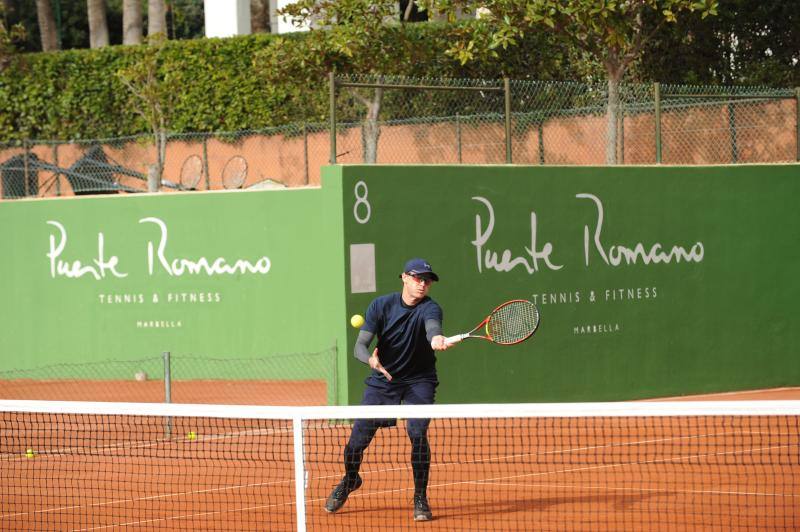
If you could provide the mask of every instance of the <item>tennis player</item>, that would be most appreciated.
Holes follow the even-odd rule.
[[[372,301],[368,308],[354,348],[354,357],[370,366],[372,372],[365,381],[366,385],[361,405],[432,404],[438,383],[434,352],[449,348],[442,333],[443,310],[428,294],[431,284],[439,279],[427,261],[415,257],[407,262],[401,275],[402,291],[381,296]],[[396,426],[396,420],[361,420],[354,422],[349,440],[344,450],[344,476],[325,502],[325,511],[336,512],[343,506],[350,494],[363,484],[359,472],[364,452],[374,437],[378,428]],[[430,419],[408,419],[407,432],[411,442],[411,463],[414,483],[413,516],[416,521],[432,520],[427,494],[431,455],[427,435]],[[377,335],[377,346],[370,356],[369,346]]]

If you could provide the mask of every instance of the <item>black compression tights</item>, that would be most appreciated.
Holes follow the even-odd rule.
[[[415,491],[415,495],[425,495],[429,477],[431,454],[428,439],[426,433],[409,433],[411,444],[411,461]],[[354,426],[353,432],[350,439],[344,450],[345,479],[352,484],[357,477],[363,457],[363,453],[372,440],[377,430],[375,426]]]

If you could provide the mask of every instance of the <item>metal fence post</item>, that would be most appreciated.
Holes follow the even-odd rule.
[[[660,83],[656,82],[654,85],[654,97],[655,119],[655,137],[656,159],[656,163],[659,164],[662,162],[662,155],[661,110],[661,106]]]
[[[208,160],[208,150],[207,148],[208,136],[204,134],[202,143],[203,163],[203,171],[205,178],[206,190],[211,190],[210,180]]]
[[[309,168],[308,145],[308,131],[306,122],[304,120],[303,125],[303,129],[304,151],[304,167],[305,185],[309,185]]]
[[[617,119],[618,121],[617,134],[619,150],[618,160],[621,164],[625,164],[625,130],[624,125],[625,115],[624,106],[620,102],[618,115]]]
[[[796,87],[795,90],[796,114],[796,160],[800,162],[800,87]]]
[[[731,148],[731,155],[732,163],[737,163],[738,161],[737,125],[736,122],[736,110],[734,102],[730,101],[727,106],[728,113],[729,129]]]
[[[341,404],[339,400],[338,391],[339,393],[338,372],[338,354],[337,345],[335,341],[334,342],[331,349],[332,351],[332,357],[331,361],[332,369],[333,380],[332,389],[332,397],[333,403],[331,404],[337,405]]]
[[[56,196],[61,196],[61,183],[60,174],[56,172],[55,177],[55,182]],[[53,143],[53,161],[55,166],[58,167],[58,143]]]
[[[166,351],[163,352],[164,372],[165,399],[165,403],[171,403],[171,365],[170,352]],[[167,416],[165,430],[167,437],[170,437],[172,432],[172,422],[171,417]]]
[[[505,126],[506,148],[506,163],[510,165],[513,161],[512,155],[511,132],[511,105],[510,82],[508,77],[504,77],[504,84],[505,108]]]
[[[538,126],[538,140],[539,162],[540,166],[545,164],[545,148],[543,134],[544,130],[543,127],[544,117],[539,121]]]
[[[462,136],[461,127],[460,116],[457,112],[455,116],[456,128],[456,137],[457,159],[459,164],[463,163],[462,162]]]
[[[334,72],[332,70],[329,74],[329,96],[330,118],[330,123],[329,127],[330,131],[330,156],[329,160],[330,164],[336,164],[337,155],[336,144],[336,99],[335,76]]]
[[[23,143],[24,154],[23,157],[23,191],[24,197],[28,197],[30,194],[29,188],[30,174],[29,164],[30,150],[30,144],[28,140],[24,138]]]

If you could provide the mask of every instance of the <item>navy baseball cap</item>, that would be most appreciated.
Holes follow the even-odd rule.
[[[404,268],[403,272],[407,274],[428,277],[435,281],[439,282],[439,278],[437,274],[433,272],[430,263],[423,259],[419,258],[414,258],[406,262]]]

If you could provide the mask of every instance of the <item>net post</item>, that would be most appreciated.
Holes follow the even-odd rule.
[[[165,403],[171,403],[171,367],[170,352],[168,351],[163,352],[164,372],[165,399]],[[172,428],[171,417],[167,415],[165,422],[165,431],[166,437],[171,437]]]
[[[295,416],[292,420],[293,426],[293,444],[295,479],[296,516],[297,528],[297,532],[306,532],[305,500],[305,479],[304,456],[303,431],[303,418],[299,416]]]

